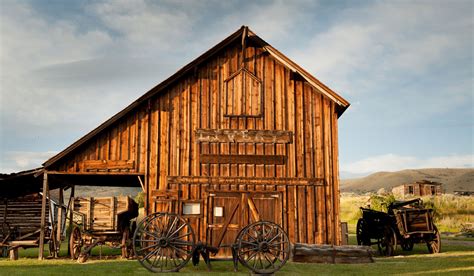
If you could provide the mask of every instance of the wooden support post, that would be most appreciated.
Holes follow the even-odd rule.
[[[69,218],[68,233],[71,234],[73,226],[73,214],[74,206],[75,186],[71,186],[71,190],[68,205]],[[68,245],[68,256],[70,256],[70,248]],[[69,240],[68,243],[69,245]]]
[[[18,260],[18,248],[16,247],[12,249],[9,252],[10,260]]]
[[[48,186],[48,178],[47,173],[48,172],[44,171],[43,178],[43,188],[42,193],[43,191],[42,200],[41,223],[40,234],[39,246],[38,259],[42,260],[44,256],[44,242],[45,236],[46,216],[46,206],[47,202]]]
[[[56,229],[57,229],[56,237],[57,245],[61,244],[61,240],[63,229],[63,218],[64,214],[63,210],[64,200],[63,189],[62,186],[59,190],[59,206],[56,219],[57,223]]]

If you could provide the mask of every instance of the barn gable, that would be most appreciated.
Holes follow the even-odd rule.
[[[218,44],[184,67],[164,81],[156,86],[118,113],[65,149],[42,164],[46,168],[53,166],[56,162],[85,145],[88,144],[93,137],[100,140],[101,133],[106,132],[105,130],[120,121],[125,117],[129,117],[130,113],[142,106],[147,104],[147,100],[156,95],[168,91],[170,86],[184,76],[191,73],[195,74],[197,69],[209,60],[213,58],[220,52],[239,41],[243,36],[248,37],[248,40],[253,46],[261,48],[261,52],[270,56],[277,62],[286,68],[292,74],[305,80],[305,85],[311,86],[311,90],[320,93],[335,103],[338,116],[340,116],[350,104],[343,98],[318,80],[254,33],[244,26]],[[231,86],[234,79],[242,76],[247,79],[253,75],[247,70],[239,70],[225,80],[227,90]],[[254,105],[251,113],[258,112],[259,108]],[[133,123],[137,118],[130,118],[126,125]],[[125,126],[128,130],[132,132],[133,126]],[[262,81],[254,77],[251,81],[260,82]],[[252,98],[260,99],[259,95],[252,95]],[[123,128],[124,126],[118,126],[118,128]],[[236,114],[227,114],[231,116]],[[110,134],[115,136],[115,133]],[[226,112],[228,111],[226,106]]]

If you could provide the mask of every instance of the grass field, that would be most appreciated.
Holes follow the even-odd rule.
[[[386,258],[375,257],[375,263],[365,264],[310,264],[288,263],[276,274],[283,275],[379,275],[383,274],[416,275],[442,274],[451,275],[474,275],[474,241],[455,238],[444,239],[442,247],[443,253],[432,255],[427,253],[426,245],[416,245],[412,252],[397,251],[397,256]],[[20,250],[20,259],[16,261],[11,261],[5,258],[0,260],[0,275],[110,275],[114,274],[151,275],[135,260],[123,260],[119,258],[120,250],[103,247],[102,254],[102,259],[99,259],[99,248],[94,248],[93,257],[84,264],[80,264],[67,258],[64,243],[60,255],[60,259],[37,261],[37,249]],[[248,275],[249,271],[239,265],[239,272],[234,273],[232,263],[228,261],[214,261],[212,264],[213,268],[211,274],[218,275]],[[209,274],[201,261],[200,266],[194,267],[189,263],[185,268],[181,270],[179,275],[204,275]],[[352,235],[350,241],[354,243],[354,236]]]

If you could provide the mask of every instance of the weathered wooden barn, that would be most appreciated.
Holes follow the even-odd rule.
[[[291,242],[327,244],[340,244],[338,145],[338,119],[348,106],[348,102],[244,26],[149,91],[133,103],[61,152],[44,163],[44,184],[51,179],[71,185],[83,184],[92,185],[133,186],[141,185],[146,194],[145,213],[161,211],[178,212],[190,221],[199,240],[215,246],[224,246],[232,243],[239,229],[255,220],[269,220],[279,223],[288,232]],[[222,254],[230,255],[225,249]]]
[[[426,196],[434,196],[441,195],[443,192],[442,187],[442,183],[435,182],[427,180],[422,180],[420,181],[416,181],[413,183],[408,183],[397,186],[392,188],[392,193],[403,198],[407,197]]]

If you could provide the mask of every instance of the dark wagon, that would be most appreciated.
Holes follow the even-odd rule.
[[[422,208],[422,202],[420,198],[407,201],[398,201],[389,205],[387,213],[365,208],[361,208],[363,216],[358,221],[356,230],[357,236],[357,241],[359,245],[377,245],[380,253],[387,256],[391,256],[398,245],[405,251],[412,251],[414,243],[426,243],[430,253],[436,253],[440,252],[441,245],[440,234],[433,221],[433,209]]]

